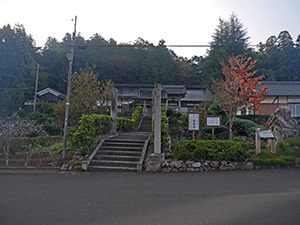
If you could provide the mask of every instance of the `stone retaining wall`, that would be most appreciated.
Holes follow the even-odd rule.
[[[246,162],[241,162],[219,161],[215,161],[203,160],[199,162],[191,161],[185,161],[187,162],[180,161],[176,161],[164,160],[161,165],[163,173],[164,172],[197,172],[214,171],[218,171],[239,170],[251,170],[256,168],[252,162],[244,161]]]
[[[2,136],[23,137],[30,132],[36,131],[39,135],[40,136],[46,136],[47,134],[43,129],[43,128],[42,124],[37,124],[35,120],[23,119],[24,118],[14,117],[10,117],[8,118],[1,118],[0,121],[0,136]]]

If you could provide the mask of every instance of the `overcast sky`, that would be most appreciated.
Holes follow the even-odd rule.
[[[184,0],[79,0],[7,0],[0,0],[0,28],[8,24],[13,25],[17,23],[24,25],[27,33],[32,35],[38,46],[43,46],[49,36],[54,37],[61,41],[66,32],[73,33],[74,24],[71,20],[77,15],[77,30],[86,40],[97,32],[107,40],[111,38],[115,39],[118,43],[123,42],[130,43],[140,37],[156,45],[161,39],[165,40],[167,45],[206,45],[212,40],[211,36],[219,23],[219,18],[227,19],[234,12],[247,29],[251,44],[255,45],[262,42],[272,35],[277,35],[283,30],[289,31],[295,41],[300,32],[300,0]],[[175,52],[180,56],[190,57],[194,55],[205,55],[205,48],[174,48]]]

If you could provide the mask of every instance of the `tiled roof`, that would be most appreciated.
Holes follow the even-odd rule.
[[[300,82],[284,81],[263,81],[259,87],[259,89],[263,87],[267,87],[269,91],[270,92],[265,95],[267,96],[300,96]]]

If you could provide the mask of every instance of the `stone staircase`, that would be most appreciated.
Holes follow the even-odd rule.
[[[149,116],[144,116],[143,119],[141,126],[139,130],[141,132],[151,132],[152,130],[152,117],[151,115]]]
[[[141,164],[143,161],[145,153],[145,144],[148,144],[150,132],[135,132],[131,133],[126,133],[118,135],[109,139],[105,140],[89,164],[88,170],[93,171],[137,171],[141,168]]]

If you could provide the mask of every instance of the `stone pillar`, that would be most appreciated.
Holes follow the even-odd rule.
[[[256,128],[256,136],[255,134],[256,138],[256,155],[260,154],[261,152],[261,142],[259,134],[260,128]]]
[[[114,134],[118,133],[117,132],[117,114],[118,98],[118,90],[115,88],[113,88],[112,91],[111,108],[110,112],[110,116],[111,116],[113,120],[113,124],[111,133]]]
[[[161,91],[162,89],[161,84],[155,84],[155,86],[152,92],[152,107],[153,111],[152,122],[154,119],[154,153],[157,154],[161,154]]]

